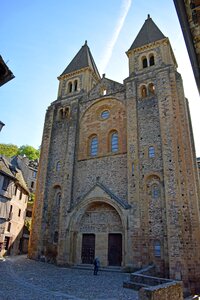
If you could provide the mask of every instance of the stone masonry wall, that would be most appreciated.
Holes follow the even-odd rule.
[[[74,184],[74,199],[77,203],[96,183],[98,176],[101,183],[102,183],[112,191],[117,196],[127,201],[127,162],[126,155],[115,155],[113,156],[100,158],[96,158],[88,160],[80,161],[76,163],[76,170],[75,172],[76,176],[76,180]]]
[[[106,98],[95,99],[91,102],[89,107],[85,107],[85,103],[80,106],[85,108],[85,112],[81,107],[82,112],[79,126],[78,151],[77,156],[78,160],[76,163],[75,172],[74,176],[75,176],[73,197],[75,202],[77,202],[94,186],[98,177],[98,180],[110,189],[119,197],[127,201],[127,168],[126,153],[127,149],[126,142],[126,108],[123,102],[111,97],[107,94]],[[93,158],[90,154],[90,136],[94,135],[96,133],[98,140],[98,154]],[[111,150],[111,133],[115,131],[118,133],[118,151],[113,153]],[[107,119],[102,119],[101,113],[108,109],[109,115]],[[95,92],[91,93],[94,97]]]
[[[197,248],[195,245],[199,239],[199,234],[198,199],[196,191],[196,180],[193,176],[194,172],[194,163],[192,162],[193,152],[189,130],[189,124],[187,118],[184,95],[182,89],[182,95],[177,94],[177,78],[173,68],[158,72],[159,94],[159,108],[161,119],[161,130],[163,154],[164,175],[165,183],[167,229],[169,252],[169,260],[170,278],[181,279],[184,281],[185,287],[189,287],[192,290],[195,283],[193,278],[198,278],[199,274],[194,275],[196,266],[199,266],[199,255],[195,252]],[[190,252],[190,258],[187,257]],[[190,276],[190,282],[188,279]]]
[[[51,134],[53,119],[53,111],[50,107],[47,111],[45,121],[43,133],[42,144],[41,149],[40,162],[37,176],[38,176],[36,188],[36,199],[34,203],[33,212],[32,223],[32,227],[29,242],[29,251],[28,255],[32,258],[37,259],[43,244],[41,233],[43,228],[43,217],[44,197],[47,177],[47,170],[49,150],[50,142],[51,138]]]
[[[163,176],[162,172],[163,168],[162,163],[162,151],[160,127],[159,114],[158,108],[157,93],[155,88],[155,94],[143,99],[139,99],[137,103],[138,121],[139,166],[140,178],[140,202],[141,222],[141,226],[143,238],[142,243],[142,258],[144,265],[150,261],[152,261],[159,266],[160,264],[159,270],[162,274],[163,270],[162,263],[163,265],[164,235],[164,230],[166,223],[164,212],[164,205]],[[157,241],[160,245],[161,249],[161,255],[156,256],[154,248]],[[149,147],[154,147],[155,154],[154,157],[149,157]],[[157,85],[155,79],[151,75],[151,79],[155,86]],[[140,81],[145,82],[147,79],[143,77],[140,77]],[[155,195],[153,194],[155,189],[157,190]]]
[[[181,283],[167,283],[159,286],[154,287],[142,288],[139,292],[139,300],[170,300],[183,300],[182,286]]]

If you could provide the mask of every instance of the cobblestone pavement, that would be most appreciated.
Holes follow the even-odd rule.
[[[46,300],[94,300],[138,300],[138,293],[130,289],[123,288],[123,281],[129,278],[129,274],[117,272],[113,272],[99,271],[98,275],[94,277],[92,270],[87,270],[67,268],[61,268],[57,266],[28,259],[24,256],[9,257],[4,261],[0,261],[0,300],[35,300],[39,299]]]

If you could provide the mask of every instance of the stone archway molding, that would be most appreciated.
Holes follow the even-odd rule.
[[[129,211],[132,207],[128,203],[117,196],[104,185],[97,181],[95,185],[81,198],[77,204],[72,207],[68,215],[66,226],[65,246],[69,256],[68,260],[70,264],[74,264],[81,263],[82,234],[88,233],[89,234],[98,234],[95,252],[98,256],[102,244],[107,245],[108,237],[108,233],[115,233],[122,234],[122,264],[124,264],[125,251],[126,247],[128,224],[128,220],[127,220]],[[107,265],[107,254],[108,249],[104,248],[104,254],[99,254],[101,256],[103,265]],[[90,225],[88,219],[92,219],[93,221]],[[101,226],[98,222],[98,218],[102,224]],[[104,206],[106,211],[101,211]],[[104,236],[102,243],[102,235]],[[100,209],[98,212],[98,206]],[[94,212],[90,211],[94,209]],[[102,221],[105,220],[105,223]]]
[[[124,200],[118,197],[103,184],[99,182],[97,182],[80,200],[71,210],[71,216],[70,220],[69,225],[70,230],[76,230],[76,225],[79,224],[81,218],[87,209],[88,206],[95,202],[99,202],[105,203],[109,205],[115,209],[119,215],[124,228],[126,228],[126,222],[124,216],[126,215],[125,211],[129,209],[131,209],[131,205],[129,204]]]

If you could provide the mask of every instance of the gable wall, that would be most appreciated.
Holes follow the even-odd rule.
[[[117,155],[104,157],[100,159],[96,158],[88,160],[78,161],[76,164],[75,176],[74,187],[74,201],[77,202],[82,199],[85,194],[94,186],[98,178],[100,182],[104,184],[108,188],[119,197],[127,201],[127,162],[126,153],[121,155]]]
[[[96,182],[98,180],[110,189],[119,197],[127,201],[127,164],[126,153],[127,149],[126,142],[126,107],[124,103],[114,98],[107,97],[95,100],[83,104],[80,109],[81,115],[79,124],[78,145],[78,149],[77,158],[75,166],[75,174],[73,198],[75,202],[78,202],[93,186]],[[111,134],[114,130],[118,132],[119,148],[116,153],[112,153],[110,147],[110,138]],[[90,137],[95,134],[98,138],[98,153],[96,157],[91,157],[90,152]],[[105,110],[109,110],[109,115],[108,119],[102,120],[101,113]]]

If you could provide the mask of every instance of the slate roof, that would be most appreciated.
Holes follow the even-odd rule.
[[[5,157],[1,156],[0,157],[0,173],[3,173],[1,174],[6,175],[11,178],[15,181],[28,193],[29,193],[29,191],[22,174],[21,170],[20,170],[10,163]]]
[[[25,181],[22,173],[21,170],[17,169],[17,171],[16,175],[15,175],[18,182],[21,187],[29,194],[29,190]]]
[[[89,67],[90,68],[95,72],[98,77],[100,77],[100,75],[97,68],[94,60],[90,51],[90,49],[87,44],[87,40],[76,55],[60,76],[79,70],[83,68]]]
[[[129,50],[135,49],[150,43],[166,38],[157,26],[153,21],[149,15],[142,27],[135,39]]]
[[[0,173],[2,173],[10,177],[14,180],[15,180],[15,177],[10,168],[10,165],[8,161],[5,157],[1,156],[0,157]]]
[[[6,64],[3,59],[1,55],[0,56],[0,86],[1,86],[9,81],[15,77]]]

